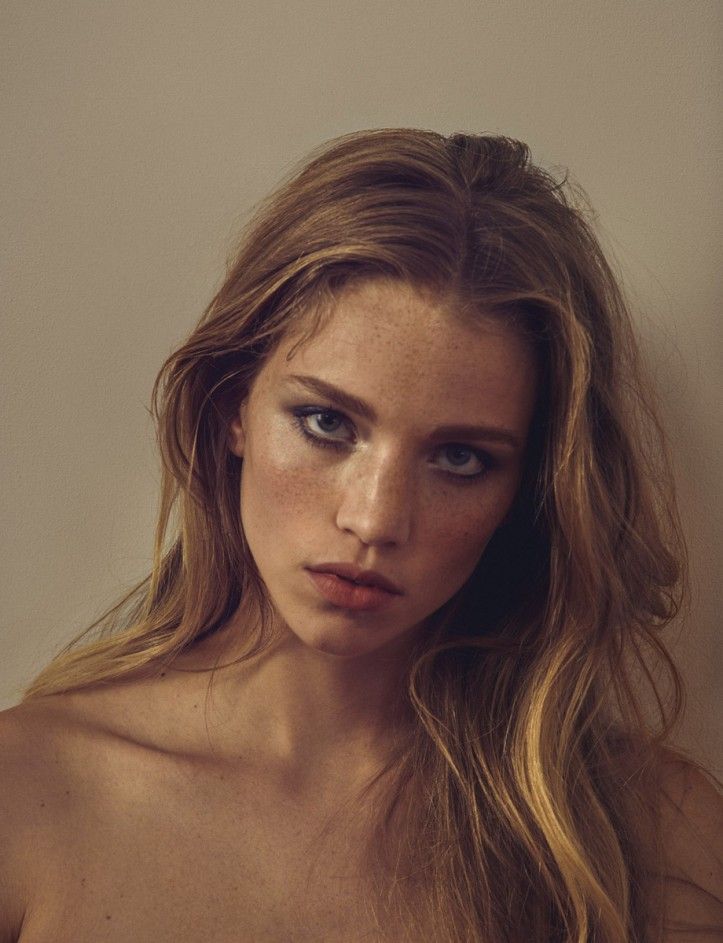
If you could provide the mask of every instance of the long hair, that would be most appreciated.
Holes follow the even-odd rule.
[[[162,664],[221,627],[242,605],[248,613],[244,653],[250,657],[268,645],[271,607],[238,519],[241,461],[228,450],[228,426],[270,352],[313,311],[323,312],[336,291],[357,278],[388,277],[454,297],[465,310],[508,319],[536,345],[542,377],[526,468],[514,510],[492,539],[467,584],[435,614],[410,666],[407,695],[416,721],[407,743],[378,780],[387,782],[373,850],[388,905],[399,913],[411,940],[425,939],[421,927],[435,926],[434,941],[558,941],[643,942],[656,922],[651,888],[661,849],[641,839],[648,826],[654,833],[656,759],[684,708],[683,683],[660,635],[687,599],[685,553],[662,432],[639,356],[624,293],[594,234],[594,215],[581,189],[534,164],[526,144],[502,136],[387,129],[350,133],[321,146],[262,203],[246,228],[225,280],[188,339],[166,360],[153,387],[152,403],[162,464],[162,485],[152,573],[58,656],[26,689],[26,699],[131,677],[138,670]]]

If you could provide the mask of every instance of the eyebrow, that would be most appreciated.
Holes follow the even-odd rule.
[[[377,414],[373,407],[364,400],[328,382],[309,375],[291,374],[287,379],[315,394],[326,398],[338,406],[363,418],[372,423],[378,420]],[[436,427],[430,434],[430,438],[436,440],[479,439],[506,445],[519,450],[523,445],[519,437],[507,429],[486,425],[455,424]]]

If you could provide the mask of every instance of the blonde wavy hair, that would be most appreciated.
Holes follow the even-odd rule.
[[[655,825],[658,763],[685,703],[681,678],[660,634],[687,600],[685,554],[663,437],[643,371],[624,295],[594,233],[594,215],[581,189],[533,164],[526,144],[500,136],[387,129],[349,133],[322,146],[256,209],[221,287],[187,340],[166,360],[153,387],[152,403],[162,463],[162,484],[152,573],[72,643],[29,685],[25,700],[130,677],[142,669],[169,664],[181,651],[221,628],[242,605],[260,618],[249,618],[245,658],[269,644],[270,603],[245,541],[238,509],[241,462],[228,448],[227,429],[258,372],[281,338],[354,278],[391,277],[456,298],[464,309],[510,319],[536,345],[543,375],[525,474],[513,512],[494,536],[467,584],[436,613],[410,667],[407,695],[417,721],[408,741],[374,783],[387,782],[373,848],[388,903],[398,909],[412,941],[433,924],[436,943],[561,941],[619,943],[657,938],[654,883],[662,857]]]

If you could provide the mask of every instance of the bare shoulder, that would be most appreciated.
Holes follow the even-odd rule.
[[[107,789],[112,767],[123,763],[125,770],[133,766],[130,745],[136,746],[135,754],[141,752],[133,734],[138,726],[134,705],[140,700],[134,687],[112,686],[32,699],[0,713],[0,943],[15,939],[33,890],[37,886],[42,862],[61,857],[69,834],[82,825],[83,818],[94,803]]]
[[[175,717],[163,709],[163,704],[174,698],[159,693],[157,684],[140,682],[136,684],[115,684],[33,699],[0,713],[0,943],[17,940],[39,890],[51,879],[47,869],[59,868],[80,837],[94,834],[93,822],[112,820],[114,809],[124,801],[124,790],[138,789],[155,758],[173,751],[165,731],[175,727]]]
[[[0,713],[0,798],[0,822],[4,826],[8,824],[19,810],[27,811],[27,804],[31,797],[44,791],[53,778],[53,772],[61,758],[64,735],[72,721],[72,714],[61,695],[21,704]]]
[[[723,798],[713,779],[685,761],[669,756],[660,766],[660,835],[662,845],[666,940],[691,939],[690,933],[702,934],[694,939],[709,939],[711,932],[723,930]]]
[[[17,940],[31,893],[33,878],[33,853],[42,841],[48,841],[50,819],[57,804],[55,794],[63,779],[62,775],[54,779],[59,767],[62,750],[63,708],[61,698],[50,698],[45,702],[31,702],[0,712],[0,943]]]

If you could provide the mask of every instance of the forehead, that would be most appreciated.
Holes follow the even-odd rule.
[[[277,383],[292,374],[312,374],[370,401],[381,412],[416,406],[439,415],[464,411],[469,415],[483,407],[501,411],[508,422],[523,422],[534,397],[536,366],[533,351],[526,340],[497,316],[466,317],[438,297],[404,283],[376,280],[362,282],[338,292],[329,310],[323,313],[319,328],[300,343],[299,330],[283,339],[262,370],[264,383]]]

